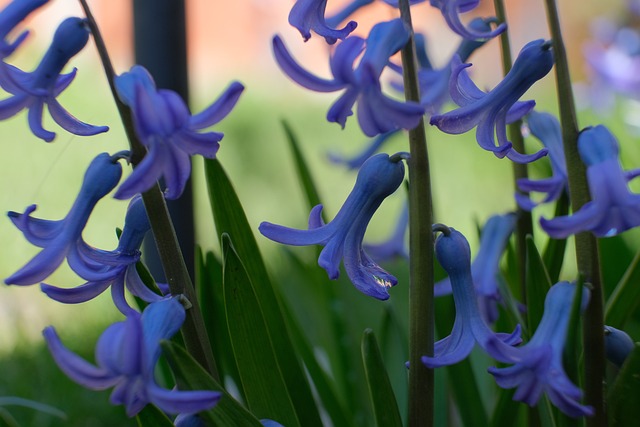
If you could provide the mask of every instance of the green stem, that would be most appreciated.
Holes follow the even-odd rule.
[[[521,301],[526,305],[526,294],[525,283],[526,235],[533,235],[533,222],[531,212],[524,210],[517,206],[516,243],[516,255],[518,276],[520,285]],[[504,76],[511,70],[513,61],[512,59],[510,41],[507,28],[500,36],[501,53],[503,69]],[[508,134],[514,150],[524,153],[524,142],[521,130],[522,121],[518,120],[508,125]],[[526,164],[512,163],[515,191],[521,192],[517,186],[517,179],[528,179],[528,168]],[[506,22],[506,14],[503,0],[494,0],[494,5],[496,13],[496,18],[501,22]]]
[[[410,160],[408,159],[409,169],[410,282],[409,327],[410,345],[409,394],[409,408],[408,425],[413,427],[418,426],[433,426],[434,418],[434,372],[423,365],[420,358],[424,355],[433,355],[434,331],[433,263],[432,202],[429,164],[424,120],[421,120],[417,127],[409,131]],[[400,0],[399,4],[402,20],[411,31],[410,40],[402,50],[403,74],[406,100],[419,102],[420,98],[416,64],[415,46],[409,4],[408,0]]]
[[[219,377],[206,330],[195,292],[179,246],[173,224],[169,215],[165,199],[158,184],[142,194],[142,196],[163,268],[172,295],[184,295],[192,305],[186,311],[186,318],[181,330],[187,350],[215,379],[219,381]],[[129,108],[119,100],[114,83],[115,73],[106,49],[104,41],[86,0],[79,0],[84,11],[91,31],[114,99],[124,126],[132,151],[131,162],[134,167],[140,162],[146,153],[146,150],[135,134],[131,112]]]
[[[597,241],[593,233],[583,232],[575,236],[576,253],[578,272],[591,287],[590,301],[584,314],[583,331],[585,374],[585,401],[594,407],[595,415],[586,419],[587,426],[606,426],[607,418],[605,413],[604,396],[605,365],[604,346],[603,294]],[[566,52],[564,44],[555,0],[545,0],[550,30],[552,35],[561,123],[568,174],[571,205],[573,212],[577,212],[590,198],[585,166],[580,160],[577,146],[578,134],[578,127]]]

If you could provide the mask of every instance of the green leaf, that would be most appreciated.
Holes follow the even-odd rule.
[[[229,334],[240,377],[249,409],[260,418],[274,419],[286,426],[296,426],[300,425],[281,372],[276,361],[274,349],[267,329],[260,304],[253,289],[252,284],[227,234],[222,235],[223,265],[223,288]]]
[[[148,404],[141,412],[137,414],[136,418],[138,426],[143,427],[173,427],[174,425],[172,421],[160,410],[156,407],[154,405]]]
[[[244,267],[253,284],[256,296],[262,308],[264,319],[276,352],[276,356],[299,420],[306,427],[322,427],[322,422],[308,381],[291,341],[280,307],[279,298],[270,280],[254,236],[243,209],[230,181],[219,161],[215,159],[205,159],[205,171],[209,196],[215,223],[216,231],[220,240],[223,233],[227,233],[233,239],[235,251],[243,261]]]
[[[542,259],[536,247],[532,237],[530,235],[526,237],[525,279],[526,283],[527,326],[526,331],[530,338],[536,329],[543,315],[546,295],[552,284]]]
[[[640,395],[640,343],[636,343],[634,348],[625,361],[619,372],[616,380],[610,390],[607,400],[608,414],[611,427],[619,427],[636,425],[640,417],[640,405],[638,399]]]
[[[374,334],[371,329],[366,329],[363,335],[361,347],[362,351],[362,355],[368,387],[377,427],[402,427],[402,419],[399,411],[394,393]]]
[[[640,280],[640,250],[636,255],[623,276],[608,299],[605,306],[605,324],[622,329],[628,319],[637,307],[640,302],[640,286],[637,285]]]
[[[509,427],[523,425],[524,419],[522,415],[525,412],[520,410],[525,407],[519,402],[513,400],[513,396],[515,393],[515,388],[513,389],[499,389],[499,396],[498,401],[494,409],[490,425],[492,427]]]
[[[548,241],[542,256],[544,262],[547,267],[547,270],[552,283],[556,283],[558,281],[564,259],[567,241],[564,239],[556,239],[550,238]],[[569,200],[567,195],[564,191],[556,205],[554,218],[568,214]]]
[[[198,413],[208,425],[219,427],[233,426],[238,427],[262,427],[261,422],[232,397],[201,367],[185,349],[178,345],[169,341],[162,341],[161,346],[164,354],[167,358],[174,372],[178,386],[182,390],[210,390],[221,391],[223,395],[216,406],[208,411]]]

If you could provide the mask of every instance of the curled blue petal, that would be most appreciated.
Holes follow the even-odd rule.
[[[493,30],[480,30],[470,25],[466,26],[461,22],[459,14],[475,9],[479,5],[479,0],[430,0],[430,5],[441,10],[442,14],[451,30],[465,38],[473,40],[488,40],[504,32],[507,27],[505,23],[502,23]]]
[[[328,44],[333,44],[339,39],[345,39],[357,26],[356,21],[351,21],[346,24],[344,28],[338,30],[330,27],[325,20],[325,12],[327,0],[297,0],[290,12],[288,20],[291,25],[299,30],[304,40],[307,41],[311,36],[311,30],[324,38]]]
[[[621,367],[628,356],[632,352],[635,347],[635,344],[629,335],[623,331],[610,326],[605,325],[604,329],[605,339],[605,352],[607,359],[619,367]]]

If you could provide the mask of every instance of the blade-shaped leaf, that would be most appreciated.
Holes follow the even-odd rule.
[[[546,295],[552,284],[542,259],[531,236],[527,236],[526,243],[525,278],[526,282],[527,332],[530,338],[536,329],[543,315]]]
[[[252,283],[227,234],[222,235],[223,263],[223,290],[230,338],[242,384],[249,409],[260,418],[274,419],[286,426],[300,426],[280,369],[276,360],[274,349],[267,329],[260,304],[253,289]]]
[[[149,404],[136,416],[137,424],[141,427],[172,427],[175,425],[173,423],[163,412],[153,405]]]
[[[640,343],[636,343],[634,348],[625,361],[619,372],[616,380],[609,392],[607,402],[610,425],[613,427],[618,427],[637,425],[638,420],[640,420],[640,405],[638,399],[640,395]]]
[[[640,251],[639,251],[623,276],[608,299],[605,306],[605,324],[618,328],[623,328],[628,318],[633,312],[640,302],[640,286],[637,285],[640,281]]]

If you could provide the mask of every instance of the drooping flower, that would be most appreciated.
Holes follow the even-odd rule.
[[[0,13],[0,61],[2,61],[13,53],[18,46],[25,40],[28,35],[29,31],[24,31],[17,36],[12,42],[7,41],[8,36],[21,21],[22,21],[31,13],[48,2],[50,0],[12,0]],[[0,67],[0,75],[4,76],[3,63]],[[2,79],[0,79],[0,84],[2,83]]]
[[[474,10],[479,4],[479,0],[430,0],[431,6],[438,8],[441,12],[451,30],[463,37],[469,39],[482,40],[480,39],[488,40],[504,32],[507,28],[506,23],[502,23],[493,30],[480,30],[471,26],[466,26],[461,22],[459,14]]]
[[[91,250],[82,238],[82,232],[97,202],[105,196],[117,185],[122,173],[122,168],[115,158],[106,153],[102,153],[93,160],[86,171],[79,193],[73,205],[64,219],[54,221],[35,218],[30,215],[36,210],[36,205],[30,205],[23,214],[11,211],[7,214],[13,223],[24,235],[27,240],[32,244],[43,249],[23,267],[9,277],[5,279],[5,283],[11,285],[32,285],[45,279],[56,270],[66,257],[71,266],[82,264],[83,254]],[[134,255],[120,254],[129,258]]]
[[[64,346],[54,328],[49,326],[43,332],[44,338],[56,363],[62,371],[74,381],[90,390],[102,390],[114,387],[109,400],[114,405],[124,405],[128,416],[133,417],[150,402],[167,413],[194,413],[209,409],[215,405],[221,397],[221,393],[213,391],[190,391],[170,390],[160,387],[155,381],[154,370],[161,353],[160,341],[171,338],[180,328],[185,318],[185,310],[177,299],[171,298],[150,304],[142,314],[135,312],[130,313],[124,321],[113,324],[103,332],[97,343],[95,353],[96,365],[88,362]]]
[[[499,263],[506,246],[516,224],[516,216],[513,212],[503,215],[495,215],[488,219],[482,230],[478,252],[471,266],[471,273],[480,311],[487,322],[492,323],[496,321],[499,313],[497,305],[502,299],[499,290],[498,282],[500,273]],[[451,294],[452,286],[450,278],[446,278],[434,284],[434,296],[440,296]]]
[[[56,98],[68,87],[75,77],[76,69],[65,75],[60,74],[67,62],[85,46],[89,37],[89,32],[84,19],[72,17],[64,20],[56,30],[52,43],[40,63],[34,71],[27,73],[8,65],[4,67],[7,74],[3,80],[3,88],[13,96],[0,101],[0,120],[6,119],[13,116],[24,109],[28,109],[28,121],[30,128],[34,135],[48,142],[52,141],[55,137],[55,133],[42,128],[43,109],[46,104],[54,121],[64,129],[74,134],[82,136],[89,136],[108,131],[108,126],[95,126],[79,121],[62,107]]]
[[[540,218],[540,225],[552,238],[565,238],[570,235],[585,231],[589,231],[600,237],[609,237],[623,232],[640,224],[640,195],[631,193],[628,187],[628,180],[640,174],[640,170],[624,171],[619,159],[619,144],[613,135],[605,126],[600,125],[583,130],[578,137],[578,150],[583,161],[587,167],[587,178],[592,201],[585,204],[576,212],[571,215],[558,217],[551,219]]]
[[[553,67],[553,58],[550,42],[541,39],[527,43],[517,57],[511,70],[495,88],[487,93],[479,89],[471,80],[465,71],[471,64],[464,64],[457,58],[452,63],[452,73],[450,81],[450,95],[459,108],[444,114],[432,116],[430,122],[445,133],[454,134],[464,133],[477,126],[476,140],[483,149],[493,152],[499,158],[507,157],[518,163],[528,163],[546,155],[547,150],[543,149],[534,154],[528,155],[516,152],[507,138],[506,125],[520,118],[533,109],[535,102],[529,101],[516,104],[517,100],[538,80],[545,76]]]
[[[362,247],[362,241],[369,221],[384,199],[395,191],[404,180],[404,166],[399,157],[391,158],[386,154],[381,153],[370,158],[359,171],[355,185],[336,217],[327,224],[323,223],[321,215],[323,205],[317,205],[310,213],[308,230],[298,230],[266,222],[260,224],[259,229],[262,234],[273,241],[294,246],[321,245],[325,246],[318,259],[318,264],[326,270],[330,279],[338,278],[341,258],[350,280],[359,291],[378,299],[385,300],[389,298],[388,288],[396,284],[397,280],[374,262]]]
[[[114,197],[121,199],[128,199],[151,188],[162,176],[165,180],[166,186],[165,195],[166,199],[176,199],[181,195],[191,172],[191,161],[190,156],[199,154],[207,158],[215,158],[223,134],[219,132],[197,132],[217,123],[231,112],[244,88],[242,84],[235,82],[230,85],[218,100],[198,114],[191,115],[187,106],[181,97],[174,91],[156,88],[153,78],[143,66],[134,66],[130,71],[116,77],[115,83],[119,98],[132,109],[134,125],[137,136],[148,151],[144,158],[134,169],[132,173],[118,189]]]
[[[605,352],[607,359],[619,367],[621,367],[628,356],[636,346],[630,336],[626,332],[610,326],[605,325],[604,329],[605,347]]]
[[[562,355],[567,335],[572,304],[576,291],[575,283],[559,282],[550,288],[546,296],[543,316],[531,340],[521,347],[510,349],[506,363],[514,363],[512,367],[500,368],[491,367],[488,371],[494,376],[498,385],[506,389],[517,388],[512,399],[524,402],[531,406],[536,404],[544,392],[553,404],[570,417],[591,416],[594,408],[579,404],[583,393],[567,376],[562,365]],[[582,295],[582,311],[589,301],[589,291],[584,287]]]
[[[86,246],[82,246],[82,251],[77,252],[80,259],[69,258],[71,268],[82,278],[88,282],[74,288],[61,288],[42,283],[41,288],[46,295],[57,301],[70,304],[85,302],[94,298],[110,287],[114,303],[123,314],[128,314],[133,310],[128,304],[125,298],[125,287],[134,295],[149,303],[158,301],[164,297],[150,290],[144,283],[140,277],[135,264],[139,260],[140,254],[139,249],[146,233],[151,229],[141,196],[137,196],[130,202],[125,219],[125,224],[116,249],[112,251],[99,250]]]
[[[351,21],[343,28],[339,30],[335,28],[339,23],[334,26],[325,22],[325,12],[327,0],[297,0],[290,12],[288,20],[291,25],[299,30],[304,40],[307,41],[311,36],[311,29],[317,34],[325,38],[326,42],[332,45],[339,39],[345,39],[357,26],[356,21]]]
[[[521,342],[519,324],[511,334],[493,332],[486,324],[478,307],[476,295],[473,284],[471,272],[470,249],[466,239],[459,231],[436,223],[433,230],[443,232],[437,238],[435,244],[435,253],[438,260],[449,276],[451,283],[456,311],[456,316],[451,334],[435,343],[433,357],[423,356],[421,360],[427,367],[432,368],[451,365],[459,362],[467,357],[477,343],[488,355],[499,361],[508,360],[505,354],[514,346]]]
[[[345,126],[347,117],[353,114],[352,107],[358,102],[358,121],[363,132],[369,137],[397,129],[413,129],[419,122],[425,109],[416,102],[402,102],[391,98],[383,94],[379,78],[389,62],[389,58],[403,47],[409,39],[409,33],[400,19],[375,24],[366,40],[352,35],[337,45],[329,64],[334,78],[330,80],[317,77],[301,67],[292,57],[279,37],[275,36],[273,40],[274,55],[281,69],[295,82],[308,89],[319,92],[330,92],[345,90],[341,97],[331,106],[327,114],[327,120]],[[364,54],[354,69],[354,63],[364,49]]]

